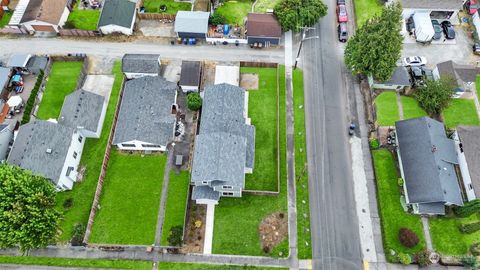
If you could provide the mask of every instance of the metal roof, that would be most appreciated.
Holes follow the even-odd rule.
[[[463,4],[466,0],[402,0],[402,7],[405,8],[421,9],[444,10],[458,10],[462,9]]]
[[[209,12],[195,11],[178,11],[176,15],[175,21],[174,30],[177,33],[181,32],[186,33],[199,33],[206,34],[208,31],[208,22],[210,14]]]
[[[22,68],[26,67],[28,62],[31,57],[31,54],[13,54],[9,59],[7,63],[7,66],[10,67],[22,67]]]

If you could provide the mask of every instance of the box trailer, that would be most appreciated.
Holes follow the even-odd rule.
[[[413,15],[413,19],[415,27],[415,32],[416,40],[417,42],[426,43],[431,41],[435,33],[430,17],[430,12],[415,12]]]

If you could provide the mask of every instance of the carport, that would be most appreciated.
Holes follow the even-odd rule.
[[[465,0],[401,0],[403,9],[402,14],[404,19],[408,18],[417,12],[426,12],[430,15],[431,19],[436,19],[441,22],[446,20],[450,21],[453,25],[459,24],[458,16],[458,12],[462,10]]]

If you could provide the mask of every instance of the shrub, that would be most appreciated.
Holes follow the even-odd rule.
[[[75,21],[68,20],[64,23],[63,28],[68,29],[75,29],[76,27],[75,23],[73,22]]]
[[[182,226],[172,226],[170,230],[169,235],[167,240],[168,240],[169,245],[174,246],[180,246],[182,243],[183,230]]]
[[[462,260],[461,260],[464,266],[469,268],[472,269],[477,269],[477,268],[479,265],[476,257],[472,256],[465,256],[467,257],[463,257]]]
[[[199,93],[195,92],[194,92],[187,94],[187,106],[190,110],[194,111],[198,111],[201,108],[202,104],[202,99]]]
[[[472,244],[470,247],[470,251],[472,254],[472,255],[476,256],[480,256],[480,242],[479,242]]]
[[[83,224],[79,223],[78,223],[74,225],[73,234],[71,241],[71,245],[74,246],[82,246],[83,244],[83,240],[85,231],[85,227]]]
[[[460,207],[455,207],[454,210],[455,214],[459,217],[467,217],[475,213],[480,213],[480,199],[476,199],[476,200],[471,201],[464,204],[464,206]]]
[[[466,233],[468,234],[473,233],[480,230],[480,222],[475,222],[471,223],[461,224],[460,223],[459,228],[462,233]]]
[[[399,240],[402,245],[408,248],[412,248],[418,244],[419,240],[417,235],[416,234],[416,233],[409,229],[405,228],[401,228],[399,231]]]
[[[425,267],[431,265],[432,263],[430,259],[430,253],[429,251],[425,249],[426,250],[422,250],[416,253],[415,257],[417,262],[420,267]]]
[[[379,140],[377,139],[372,139],[369,141],[370,147],[371,149],[375,150],[379,148],[380,146]]]
[[[69,198],[65,200],[63,204],[64,209],[70,209],[73,205],[73,198]]]
[[[404,182],[403,178],[399,177],[397,180],[397,183],[399,187],[403,187],[404,183]]]
[[[401,264],[407,265],[412,263],[412,259],[410,255],[409,254],[399,253],[398,255],[398,259]]]
[[[209,23],[213,25],[217,25],[224,24],[226,20],[225,21],[225,17],[218,13],[214,13],[214,14],[210,16],[209,21]]]
[[[23,116],[21,122],[22,125],[28,123],[30,120],[31,116],[31,112],[34,106],[35,100],[37,96],[39,90],[44,76],[44,71],[40,70],[37,80],[33,89],[26,103]]]

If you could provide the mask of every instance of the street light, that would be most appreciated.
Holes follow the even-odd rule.
[[[295,61],[294,69],[298,68],[297,67],[298,61],[300,57],[301,49],[304,41],[312,39],[316,39],[320,37],[318,36],[306,37],[306,32],[309,30],[314,29],[316,28],[310,27],[302,27],[303,31],[302,36],[297,54]]]

